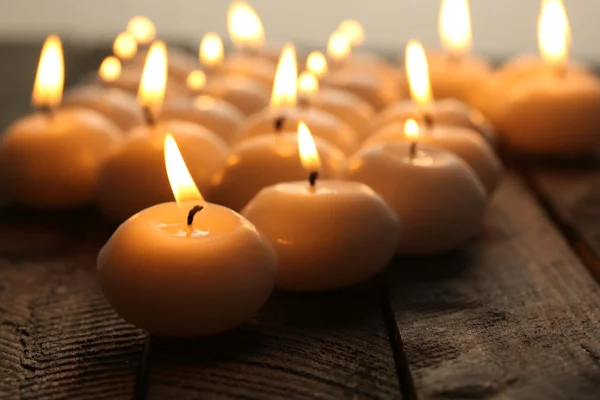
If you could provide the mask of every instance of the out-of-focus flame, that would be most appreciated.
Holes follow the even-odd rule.
[[[565,8],[561,0],[543,0],[540,14],[538,20],[538,46],[543,59],[552,64],[559,65],[566,62],[571,42],[571,31],[570,26]]]
[[[413,119],[409,119],[405,121],[404,128],[404,134],[407,140],[413,141],[419,137],[420,133],[420,131],[418,123]]]
[[[298,143],[300,156],[303,167],[310,173],[319,172],[321,165],[320,159],[311,133],[308,127],[301,121],[298,126]]]
[[[219,35],[213,32],[208,32],[210,33],[205,34],[201,42],[199,50],[199,57],[202,64],[210,68],[218,66],[223,61],[224,55],[224,48],[223,43]]]
[[[352,19],[348,19],[341,22],[337,29],[338,32],[345,36],[352,47],[356,47],[362,45],[365,38],[365,34],[364,29],[361,23]]]
[[[131,18],[127,25],[126,31],[132,34],[136,41],[140,44],[145,45],[151,42],[155,39],[156,35],[156,30],[154,25],[152,21],[148,18],[144,16],[136,16]]]
[[[206,74],[201,70],[193,70],[188,76],[186,81],[187,87],[191,90],[196,91],[200,90],[205,86],[206,82]]]
[[[154,110],[162,105],[165,94],[167,79],[167,48],[163,41],[156,41],[150,46],[143,70],[137,98],[139,103],[150,110]]]
[[[227,20],[228,31],[231,40],[236,46],[250,48],[255,50],[263,47],[265,40],[263,25],[257,13],[249,4],[242,0],[233,0],[228,9]]]
[[[454,56],[459,57],[466,55],[471,50],[472,44],[472,33],[470,13],[469,0],[443,0],[441,5],[439,17],[438,31],[441,43],[445,50]]]
[[[327,53],[332,60],[339,61],[343,61],[350,55],[352,47],[347,37],[342,32],[336,31],[331,34],[328,40],[327,49]]]
[[[284,106],[288,106],[292,107],[296,105],[297,97],[297,78],[298,74],[296,54],[293,44],[287,43],[284,47],[280,57],[275,77],[271,99],[270,103],[271,107],[278,108]]]
[[[113,51],[114,55],[123,60],[130,60],[137,54],[138,46],[136,39],[130,32],[121,32],[115,39],[113,46]]]
[[[118,58],[114,56],[108,56],[102,62],[99,69],[98,74],[101,79],[106,82],[113,82],[117,80],[120,76],[122,68],[120,62]]]
[[[315,75],[308,71],[306,71],[299,75],[298,82],[298,90],[300,95],[311,95],[317,93],[319,89],[319,84],[318,80]]]
[[[64,84],[64,62],[62,44],[60,38],[56,35],[50,35],[46,39],[42,49],[38,66],[32,97],[32,102],[34,106],[41,107],[57,107],[61,102]]]
[[[429,79],[429,69],[424,49],[421,43],[415,40],[411,40],[407,43],[405,56],[406,70],[411,96],[415,102],[422,106],[427,106],[432,100],[432,92]]]
[[[325,57],[322,52],[318,51],[312,51],[308,56],[306,62],[306,69],[317,77],[321,78],[327,73],[328,69],[327,61]]]
[[[176,201],[180,206],[184,201],[194,200],[203,201],[203,198],[196,185],[185,163],[175,140],[171,134],[166,134],[164,141],[164,153],[167,176],[174,196]]]

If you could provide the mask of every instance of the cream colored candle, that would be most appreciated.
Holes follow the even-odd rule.
[[[350,154],[356,150],[359,144],[357,136],[353,129],[337,117],[316,108],[296,107],[297,87],[297,68],[295,51],[293,45],[287,44],[284,50],[278,67],[277,78],[273,91],[270,107],[253,115],[245,121],[238,136],[240,141],[254,136],[286,130],[295,131],[300,120],[304,121],[314,135],[326,140],[346,154]]]
[[[61,101],[64,78],[64,68],[62,46],[59,37],[49,36],[46,40],[41,55],[33,92],[33,104],[39,108],[40,112],[26,116],[12,124],[1,138],[0,149],[0,190],[9,201],[22,206],[45,210],[52,210],[74,208],[92,203],[99,167],[120,142],[121,136],[119,128],[103,116],[91,110],[79,109],[55,109]]]
[[[98,275],[104,294],[117,313],[127,321],[154,334],[181,337],[192,337],[216,334],[233,328],[252,318],[264,304],[272,292],[277,266],[276,255],[272,247],[250,222],[236,213],[223,207],[205,202],[196,188],[172,137],[167,136],[164,146],[168,173],[177,202],[163,203],[141,211],[119,227],[100,252],[97,263]]]
[[[234,147],[224,167],[213,176],[209,199],[214,202],[239,211],[263,188],[279,183],[302,179],[306,175],[299,159],[297,133],[281,133],[277,135],[260,135],[244,141]],[[321,156],[323,164],[321,171],[322,176],[327,179],[338,177],[346,157],[341,151],[322,139],[316,137],[315,142]]]
[[[331,87],[319,88],[319,83],[315,75],[307,71],[300,75],[298,82],[299,96],[300,103],[305,106],[323,110],[335,116],[347,124],[356,132],[358,140],[361,141],[370,133],[368,129],[370,122],[375,116],[375,111],[371,105],[357,96],[349,92]]]
[[[376,144],[403,141],[409,140],[416,143],[423,143],[442,148],[455,154],[464,160],[474,171],[483,184],[488,193],[492,193],[498,185],[501,179],[503,170],[502,165],[495,153],[479,134],[466,128],[441,125],[437,124],[431,127],[419,127],[414,119],[408,119],[405,124],[395,123],[386,126],[367,139],[363,147],[368,147]],[[410,139],[406,137],[406,126],[413,132],[423,132],[423,134],[411,135]]]
[[[486,205],[486,191],[470,167],[455,155],[442,149],[425,145],[407,143],[384,143],[363,149],[350,158],[344,175],[345,179],[365,183],[379,194],[394,210],[402,222],[402,233],[397,244],[397,255],[425,255],[441,253],[454,249],[476,236],[481,231]]]
[[[396,215],[382,199],[367,186],[359,183],[334,180],[319,180],[319,162],[317,150],[311,140],[310,131],[302,124],[298,131],[300,151],[309,179],[295,182],[282,183],[263,189],[245,208],[242,213],[271,241],[278,255],[279,267],[276,279],[276,288],[293,291],[316,291],[331,290],[351,286],[367,280],[386,267],[392,257],[400,235],[400,224]]]

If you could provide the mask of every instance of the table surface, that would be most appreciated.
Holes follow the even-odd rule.
[[[575,165],[511,162],[487,213],[484,232],[475,242],[444,256],[415,259],[398,259],[376,279],[352,290],[318,294],[276,293],[255,319],[230,333],[197,340],[176,340],[153,337],[121,320],[104,300],[95,275],[95,259],[98,251],[114,229],[92,209],[62,214],[31,213],[4,205],[0,209],[0,399],[476,399],[600,399],[600,289],[594,277],[600,278],[600,162],[592,160]],[[0,129],[29,110],[29,100],[40,44],[0,44]],[[99,64],[106,51],[65,43],[67,83],[72,83]]]

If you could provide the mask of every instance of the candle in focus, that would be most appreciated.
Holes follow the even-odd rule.
[[[277,266],[277,260],[273,248],[252,224],[238,214],[224,207],[205,202],[196,187],[173,137],[166,135],[163,146],[168,178],[177,201],[160,204],[142,211],[121,225],[100,252],[97,263],[100,282],[105,296],[119,315],[129,322],[152,333],[167,336],[189,337],[209,335],[229,330],[252,318],[264,304],[272,292]]]

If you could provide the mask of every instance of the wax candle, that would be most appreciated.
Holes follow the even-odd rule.
[[[253,115],[245,121],[238,137],[240,141],[255,136],[279,131],[290,130],[295,131],[300,120],[304,121],[309,128],[314,132],[315,136],[321,137],[340,149],[346,154],[350,154],[358,148],[358,140],[355,132],[345,123],[334,116],[319,109],[296,106],[297,94],[297,69],[295,49],[292,44],[288,44],[283,51],[277,72],[277,78],[273,90],[270,107]]]
[[[361,141],[370,133],[368,129],[371,121],[375,115],[375,111],[371,105],[359,97],[349,92],[331,87],[319,88],[319,83],[315,75],[307,71],[300,75],[298,81],[299,97],[301,105],[323,110],[335,116],[350,126],[357,134],[358,140]]]
[[[99,168],[101,164],[120,142],[121,135],[118,127],[100,114],[87,109],[56,109],[61,101],[64,78],[64,66],[61,40],[53,35],[46,39],[41,54],[33,92],[33,104],[41,111],[22,118],[11,125],[4,134],[0,143],[0,188],[7,199],[16,204],[28,207],[47,210],[74,208],[88,204],[92,201]]]
[[[305,125],[300,125],[298,131],[298,143],[303,164],[308,171],[309,181],[302,181],[282,183],[263,189],[245,208],[242,213],[271,241],[278,255],[279,267],[275,286],[283,290],[300,291],[319,291],[336,289],[353,285],[369,279],[386,267],[394,252],[400,234],[398,218],[386,203],[370,188],[360,183],[318,179],[320,165],[317,150]]]
[[[180,142],[183,152],[188,160],[191,173],[197,185],[203,190],[208,190],[213,173],[225,162],[228,152],[227,144],[212,132],[195,123],[175,120],[156,122],[154,116],[160,113],[167,76],[166,47],[161,43],[154,43],[150,48],[140,87],[139,100],[145,110],[148,124],[140,126],[128,133],[126,139],[119,148],[108,157],[103,164],[99,174],[97,192],[97,201],[104,214],[114,221],[121,222],[143,209],[170,200],[170,188],[163,166],[163,142],[166,135],[171,134]]]
[[[276,255],[272,247],[249,221],[227,208],[204,201],[184,163],[173,137],[167,136],[164,144],[168,175],[177,201],[160,204],[143,210],[122,224],[111,237],[99,254],[97,263],[98,275],[104,294],[119,315],[129,322],[154,334],[181,337],[191,337],[215,334],[231,329],[252,318],[264,304],[272,292],[277,266]]]
[[[124,132],[144,123],[144,118],[142,110],[133,94],[117,88],[108,88],[103,86],[90,84],[88,85],[78,86],[66,92],[62,106],[64,108],[85,108],[98,112],[113,122]],[[99,74],[101,78],[109,81],[120,73],[120,62],[115,56],[109,56],[102,63],[99,70]]]
[[[397,255],[421,255],[441,253],[455,248],[461,245],[479,233],[482,226],[486,202],[486,193],[485,189],[471,168],[457,156],[441,148],[410,142],[402,143],[384,143],[364,148],[351,157],[346,164],[344,175],[345,179],[365,183],[379,194],[395,211],[402,222],[402,232],[397,243]]]
[[[404,123],[394,123],[384,127],[366,140],[363,147],[368,147],[380,143],[394,142],[410,140],[415,143],[423,143],[439,147],[454,153],[466,162],[474,171],[483,184],[488,193],[492,193],[500,182],[503,170],[501,163],[495,153],[482,137],[475,132],[468,129],[454,126],[435,125],[431,127],[419,127],[415,119],[409,119]],[[411,135],[407,139],[405,125],[409,127],[411,132],[423,132],[423,135]]]
[[[239,211],[263,188],[279,183],[301,179],[305,176],[305,172],[301,164],[298,152],[298,139],[296,133],[286,133],[282,132],[277,135],[261,135],[245,140],[233,148],[229,157],[223,168],[213,176],[209,199],[214,202]],[[337,178],[342,168],[345,157],[341,151],[324,140],[316,137],[315,142],[323,161],[321,173],[324,178]]]

